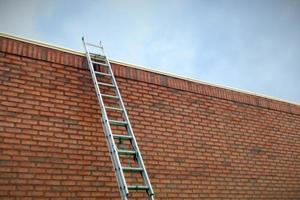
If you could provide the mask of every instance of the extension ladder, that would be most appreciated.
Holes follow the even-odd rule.
[[[102,44],[97,45],[86,42],[83,37],[82,39],[83,45],[85,50],[88,64],[96,92],[99,105],[101,109],[102,121],[104,132],[107,142],[118,184],[122,200],[127,200],[129,197],[129,190],[145,190],[148,200],[154,200],[154,193],[139,149],[125,107],[115,78],[108,58],[105,54],[104,49]],[[90,52],[90,49],[96,49],[100,52],[99,54]],[[124,166],[124,162],[128,164],[128,166]]]

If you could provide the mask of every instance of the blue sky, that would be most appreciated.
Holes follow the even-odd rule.
[[[205,1],[197,0],[109,0],[105,1],[47,0],[0,0],[0,31],[82,51],[81,36],[85,36],[91,42],[102,40],[110,58],[127,62],[137,64],[187,77],[271,96],[294,102],[300,104],[300,0],[294,0],[210,0]]]

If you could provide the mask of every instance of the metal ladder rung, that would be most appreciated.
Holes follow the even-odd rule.
[[[126,187],[130,190],[147,190],[150,188],[148,186],[144,186],[134,185],[130,185]]]
[[[132,136],[128,135],[119,135],[115,134],[112,136],[116,139],[121,139],[126,140],[127,139],[128,140],[134,138]]]
[[[91,56],[91,61],[102,61],[106,62],[106,58],[101,56],[99,56],[95,54],[94,56]]]
[[[94,64],[95,64],[108,67],[109,65],[105,63],[98,62],[94,61],[91,62]]]
[[[115,85],[101,82],[96,82],[100,85],[101,85],[109,87],[115,87]]]
[[[136,151],[131,150],[127,150],[120,149],[116,150],[118,151],[118,154],[123,155],[136,155]]]
[[[104,48],[102,46],[93,44],[86,42],[85,44],[89,46],[92,46],[98,48],[102,48],[100,49]]]
[[[95,71],[96,76],[97,74],[100,75],[107,76],[111,76],[111,74],[101,72]]]
[[[114,110],[123,111],[123,109],[115,107],[110,107],[106,106],[105,108],[107,109]]]
[[[110,124],[114,125],[123,126],[129,124],[125,121],[121,121],[113,120],[108,120]]]
[[[97,60],[106,61],[106,57],[105,56],[93,53],[89,53],[91,57],[91,59]]]
[[[109,95],[105,94],[101,94],[101,96],[109,98],[118,99],[120,98],[117,96]]]
[[[137,167],[139,168],[135,167],[122,167],[123,171],[126,172],[142,172],[143,170],[143,168]]]

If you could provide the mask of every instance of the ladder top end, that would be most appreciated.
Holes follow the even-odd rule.
[[[82,41],[84,41],[84,36],[82,36]]]

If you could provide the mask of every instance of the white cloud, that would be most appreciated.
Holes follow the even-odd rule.
[[[36,36],[35,26],[37,17],[38,17],[37,6],[38,1],[32,1],[34,0],[27,1],[1,0],[0,3],[0,16],[1,20],[0,27],[0,31],[28,37],[32,37]]]

